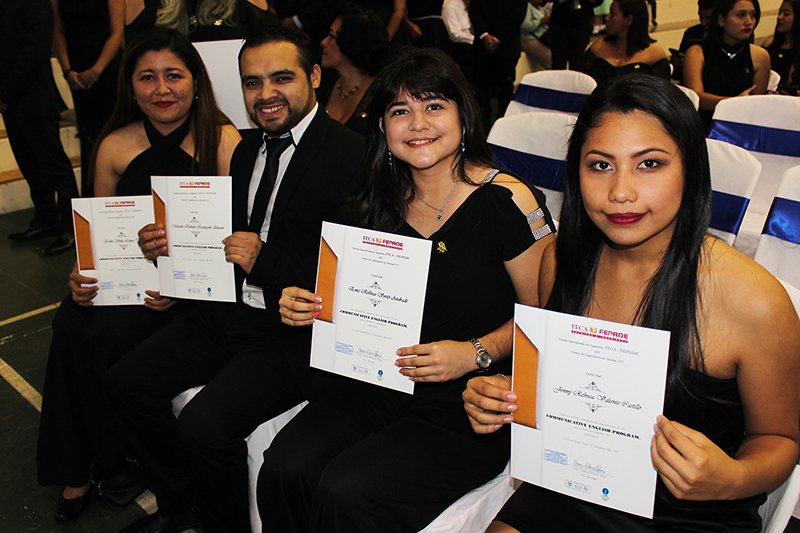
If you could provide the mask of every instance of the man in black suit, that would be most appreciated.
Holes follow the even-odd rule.
[[[2,4],[3,14],[0,18],[0,108],[10,144],[19,168],[28,184],[35,211],[33,220],[26,231],[9,235],[16,242],[29,241],[54,232],[58,235],[57,241],[46,249],[46,254],[51,255],[71,250],[74,242],[71,218],[71,198],[79,196],[71,164],[61,144],[59,132],[59,114],[65,107],[54,81],[50,60],[54,18],[50,0],[7,0]]]
[[[682,70],[685,58],[685,54],[692,45],[701,43],[705,39],[713,11],[714,5],[714,0],[698,0],[698,15],[700,23],[685,30],[677,54],[671,49],[672,54],[670,60],[673,66],[672,78],[683,84],[683,74]]]
[[[232,158],[234,233],[224,240],[227,259],[236,265],[239,298],[236,304],[206,304],[175,322],[122,358],[108,373],[106,385],[131,446],[144,467],[152,473],[160,511],[122,530],[126,532],[172,533],[198,524],[192,509],[197,495],[202,500],[204,531],[249,532],[248,479],[245,439],[258,425],[301,401],[322,393],[329,375],[309,369],[310,331],[284,333],[277,307],[281,290],[288,285],[313,286],[322,220],[337,220],[363,152],[363,138],[331,119],[316,101],[314,91],[320,80],[320,67],[313,63],[309,42],[293,30],[275,26],[247,39],[240,53],[240,70],[247,111],[263,133],[252,133],[239,144]],[[140,246],[150,259],[167,250],[162,228],[151,225],[140,231]],[[181,391],[204,383],[206,387],[186,405],[177,422],[171,411],[171,399]],[[285,139],[288,147],[280,154],[274,187],[262,188],[277,138]]]

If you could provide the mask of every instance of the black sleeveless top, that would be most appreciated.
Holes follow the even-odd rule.
[[[706,42],[702,44],[705,65],[702,74],[703,88],[706,93],[729,97],[737,96],[754,84],[754,70],[749,43],[745,41],[733,49],[741,47],[741,51],[730,56],[720,45],[712,45]],[[713,111],[705,110],[700,110],[700,114],[706,123],[710,124]],[[728,50],[729,53],[735,50]]]
[[[161,135],[145,116],[143,122],[145,131],[151,146],[133,159],[125,170],[116,187],[117,196],[146,195],[151,194],[150,177],[154,175],[192,175],[193,158],[179,147],[189,132],[192,118],[188,118],[179,127],[166,136]]]

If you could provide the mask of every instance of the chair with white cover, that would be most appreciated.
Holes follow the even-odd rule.
[[[563,199],[567,145],[576,121],[576,116],[560,113],[533,112],[500,118],[496,121],[489,134],[488,141],[498,165],[514,172],[527,182],[539,188],[547,197],[547,206],[554,220],[558,220]]]
[[[524,75],[515,93],[514,100],[508,104],[505,116],[510,116],[530,112],[545,112],[550,111],[571,114],[577,116],[584,104],[588,96],[595,88],[597,84],[593,78],[581,72],[566,70],[546,70]]]
[[[513,480],[510,475],[510,467],[508,464],[504,471],[493,479],[463,496],[440,514],[436,519],[423,529],[420,533],[447,533],[457,531],[461,533],[480,533],[484,531],[514,491]],[[250,511],[251,528],[253,533],[262,533],[262,525],[257,506],[256,496],[257,478],[263,462],[263,454],[279,431],[298,413],[304,408],[307,402],[302,403],[274,418],[263,423],[247,437]],[[199,386],[185,391],[173,399],[173,412],[177,418],[182,409],[203,387]]]
[[[778,86],[781,80],[780,74],[773,70],[771,70],[768,82],[767,91],[771,93],[777,91]]]
[[[735,244],[736,248],[752,257],[768,211],[781,179],[785,171],[800,164],[800,99],[781,95],[756,95],[726,99],[717,104],[708,137],[727,142],[748,150],[762,165],[761,173]]]
[[[742,148],[720,141],[708,139],[707,143],[711,173],[711,181],[713,193],[713,208],[709,232],[732,246],[741,225],[761,171],[761,165],[756,158]]]
[[[680,85],[676,85],[690,100],[694,106],[696,110],[699,110],[700,99],[698,94],[693,90],[687,87]]]
[[[783,533],[794,511],[800,497],[800,465],[795,465],[793,472],[783,484],[769,493],[767,500],[758,510],[762,518],[762,526],[761,533]],[[782,280],[780,280],[791,299],[796,311],[800,314],[800,290]]]
[[[796,287],[800,287],[800,165],[790,169],[784,174],[768,215],[755,254],[755,260],[777,277],[790,283]]]

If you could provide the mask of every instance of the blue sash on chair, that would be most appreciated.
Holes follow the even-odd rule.
[[[749,199],[742,197],[718,191],[712,191],[713,197],[710,227],[714,229],[737,235],[749,203]]]
[[[514,96],[514,101],[530,106],[542,109],[549,109],[566,113],[579,113],[589,95],[562,91],[541,87],[520,84]]]
[[[545,157],[527,153],[496,145],[489,144],[495,155],[496,162],[501,166],[513,171],[528,182],[538,187],[563,192],[564,188],[566,162],[562,160],[556,160]]]
[[[712,120],[709,132],[708,138],[723,141],[743,148],[750,151],[793,157],[800,157],[800,131],[773,128],[720,120]]]
[[[800,245],[800,202],[780,197],[775,197],[767,217],[762,233],[773,236],[779,239]]]

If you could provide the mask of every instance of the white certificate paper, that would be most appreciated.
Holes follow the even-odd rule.
[[[400,373],[394,363],[397,359],[396,349],[419,343],[431,249],[431,241],[324,222],[322,230],[316,292],[323,297],[323,309],[313,326],[311,366],[377,385],[412,394],[414,383]]]
[[[651,463],[650,443],[656,418],[663,410],[670,332],[643,328],[516,305],[515,324],[513,388],[519,398],[519,408],[512,426],[511,472],[514,477],[570,496],[633,514],[652,518],[657,474]]]
[[[99,290],[92,305],[142,305],[146,296],[145,290],[159,291],[158,274],[153,264],[146,260],[138,245],[138,229],[154,221],[152,200],[150,196],[79,198],[72,199],[73,216],[79,271],[81,275],[98,279]]]
[[[215,176],[210,177],[196,176],[175,177],[151,176],[155,220],[166,228],[168,255],[158,257],[157,261],[161,295],[166,296],[201,300],[234,302],[236,298],[233,264],[226,261],[222,240],[232,234],[232,221],[231,178]]]

